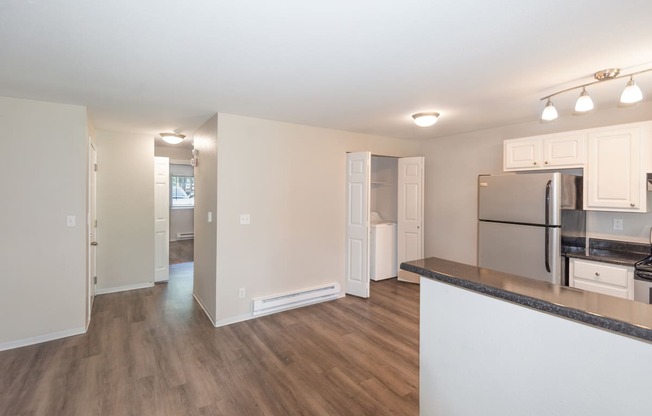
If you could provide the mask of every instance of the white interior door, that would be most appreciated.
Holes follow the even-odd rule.
[[[369,224],[370,194],[370,171],[371,153],[367,152],[347,153],[347,209],[346,214],[347,218],[346,237],[346,293],[365,298],[369,297],[370,266],[369,249],[369,238],[370,228]]]
[[[169,212],[170,198],[169,194],[170,190],[169,179],[169,158],[165,157],[155,157],[155,238],[155,282],[166,281],[169,279]]]
[[[424,201],[424,157],[410,157],[398,159],[398,213],[397,236],[398,263],[424,258],[424,235],[423,231]],[[399,270],[399,280],[415,281],[415,277],[403,270]]]
[[[95,294],[95,288],[97,281],[96,263],[97,239],[97,206],[96,202],[97,188],[97,151],[93,143],[89,142],[89,163],[88,170],[89,174],[88,189],[88,225],[88,240],[89,244],[88,255],[88,273],[87,296],[88,296],[86,321],[87,325],[90,321]]]

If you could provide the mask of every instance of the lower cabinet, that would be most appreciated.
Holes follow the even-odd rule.
[[[618,265],[572,258],[569,267],[569,285],[572,287],[585,290],[632,300],[634,299],[633,283],[634,268],[632,267]]]

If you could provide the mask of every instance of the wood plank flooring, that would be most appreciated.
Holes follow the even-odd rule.
[[[418,359],[419,289],[417,285],[390,280],[372,283],[370,300],[348,297],[215,329],[192,298],[192,279],[183,275],[153,288],[96,297],[91,326],[87,334],[0,353],[0,415],[140,415],[418,415]]]

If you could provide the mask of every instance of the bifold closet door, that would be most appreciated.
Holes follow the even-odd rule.
[[[370,227],[369,223],[370,195],[370,174],[371,156],[370,152],[347,153],[347,160],[346,164],[347,174],[346,247],[346,279],[345,290],[347,294],[353,295],[365,298],[369,297],[370,265]]]

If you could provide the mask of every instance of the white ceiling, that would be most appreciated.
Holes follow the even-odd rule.
[[[592,72],[611,67],[638,69],[652,67],[652,1],[518,0],[487,1],[483,0],[339,0],[317,1],[295,0],[184,0],[4,0],[0,2],[0,95],[86,105],[97,129],[153,134],[179,129],[189,134],[216,111],[295,123],[404,138],[427,138],[538,119],[543,105],[538,99],[555,91],[591,80]],[[622,79],[589,89],[598,107],[613,107],[626,81]],[[409,120],[412,113],[430,110],[442,113],[439,123],[430,128],[418,128]],[[578,92],[569,92],[555,99],[561,117],[570,116]],[[652,72],[636,78],[648,101],[652,95]]]

